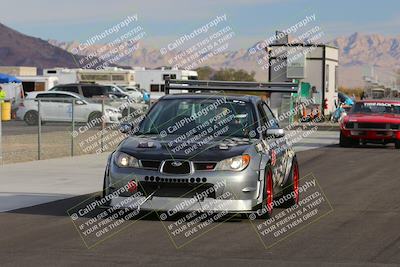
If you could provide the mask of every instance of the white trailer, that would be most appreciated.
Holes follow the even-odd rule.
[[[54,76],[58,77],[60,85],[61,84],[85,82],[91,83],[95,83],[107,85],[112,84],[124,86],[135,86],[134,77],[134,71],[118,68],[107,68],[99,70],[91,69],[78,69],[56,68],[50,69],[43,69],[43,76]]]
[[[149,92],[152,99],[156,99],[164,95],[165,78],[169,77],[170,79],[187,80],[198,80],[198,72],[191,70],[181,70],[174,68],[147,69],[143,68],[141,69],[135,69],[134,72],[135,83],[138,88],[144,89]]]
[[[53,87],[59,83],[59,81],[58,77],[54,76],[17,76],[18,79],[22,81],[22,85],[25,93],[26,93],[34,91],[46,91]]]

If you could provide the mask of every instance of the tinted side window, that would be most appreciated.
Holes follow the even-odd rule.
[[[69,86],[67,87],[63,87],[62,86],[63,90],[58,90],[60,91],[64,91],[71,92],[79,94],[79,90],[77,86]]]
[[[49,93],[45,93],[47,94],[37,94],[36,98],[55,98],[57,94]]]
[[[79,90],[77,86],[57,86],[53,88],[52,91],[65,91],[69,92],[78,93],[79,95]]]
[[[44,94],[38,94],[36,97],[36,98],[41,99],[42,102],[61,102],[55,99],[56,98],[57,98],[59,94],[51,93],[46,93]]]
[[[119,92],[115,87],[111,86],[104,86],[104,91],[108,93],[119,93]]]
[[[72,101],[65,99],[68,98],[74,98],[76,97],[66,94],[56,94],[56,98],[63,98],[63,99],[59,101],[61,102],[68,103],[72,103]]]
[[[90,98],[96,96],[100,96],[104,94],[104,88],[99,86],[82,86],[82,91],[84,96]]]

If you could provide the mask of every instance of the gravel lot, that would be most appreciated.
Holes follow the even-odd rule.
[[[3,164],[31,161],[38,159],[38,135],[31,133],[29,134],[7,135],[2,137],[3,147]],[[42,133],[41,142],[41,159],[47,159],[71,156],[71,147],[72,137],[70,131],[64,130],[66,131],[60,131],[46,132]],[[78,134],[78,136],[74,138],[74,155],[80,155],[98,153],[101,149],[101,129],[97,130],[91,130],[87,132]],[[124,135],[115,130],[104,132],[103,139],[103,145],[104,151],[112,151],[119,143],[123,139]]]

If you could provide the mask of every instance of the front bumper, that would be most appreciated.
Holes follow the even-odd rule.
[[[400,131],[396,130],[382,129],[342,129],[342,134],[346,137],[357,140],[363,140],[382,141],[389,141],[400,140]]]
[[[124,208],[132,207],[132,203],[139,203],[140,210],[165,211],[169,213],[199,211],[225,211],[230,213],[239,212],[249,212],[255,209],[262,201],[262,181],[259,180],[260,175],[260,171],[249,167],[241,172],[225,171],[195,171],[194,173],[186,175],[175,175],[160,173],[159,171],[134,168],[120,168],[114,164],[110,164],[105,176],[105,195],[110,194],[118,190],[133,180],[137,185],[137,191],[133,192],[125,192],[117,197],[112,198],[109,206]]]
[[[111,114],[106,114],[105,117],[105,122],[108,123],[118,123],[122,117],[122,114],[120,113],[113,113]]]

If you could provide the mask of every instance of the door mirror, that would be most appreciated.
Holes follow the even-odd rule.
[[[120,132],[126,134],[130,134],[134,133],[134,128],[132,124],[130,123],[121,123],[119,129]]]
[[[270,136],[276,138],[280,138],[285,136],[285,134],[284,129],[280,128],[274,128],[270,129],[267,129],[266,132],[266,136],[268,137]]]

